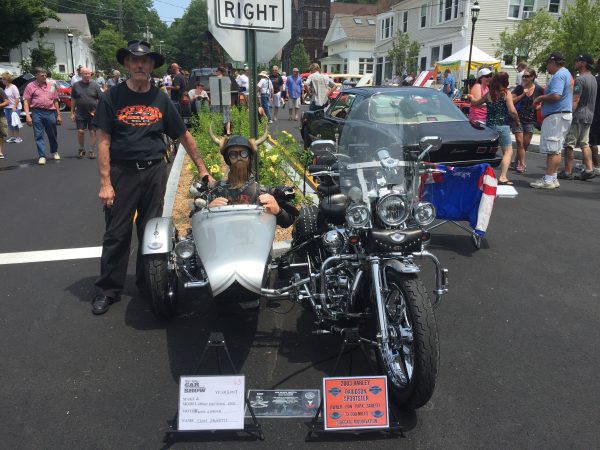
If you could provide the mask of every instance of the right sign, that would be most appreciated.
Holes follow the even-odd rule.
[[[281,30],[285,27],[284,0],[215,0],[217,15],[217,25],[221,27],[241,29],[251,29],[267,31],[276,31]]]
[[[374,376],[372,377],[345,377],[323,378],[324,406],[324,422],[325,430],[333,430],[379,428],[389,428],[389,417],[387,387],[387,376]]]

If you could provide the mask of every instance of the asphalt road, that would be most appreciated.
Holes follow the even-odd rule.
[[[498,199],[482,249],[475,250],[468,235],[448,225],[436,231],[431,250],[450,268],[450,292],[436,312],[441,345],[441,361],[437,387],[431,402],[411,416],[401,416],[409,429],[404,438],[381,439],[379,434],[322,436],[310,446],[320,448],[452,448],[540,448],[600,448],[600,432],[595,420],[600,416],[600,365],[597,348],[600,341],[599,254],[600,180],[563,182],[557,191],[536,191],[526,185],[542,173],[543,159],[538,154],[529,154],[527,174],[513,175],[519,195],[514,199]],[[63,449],[162,448],[162,439],[177,408],[179,375],[215,372],[214,360],[197,367],[207,334],[212,330],[223,330],[234,359],[250,388],[319,388],[322,377],[330,373],[339,345],[338,338],[312,335],[311,314],[300,306],[261,307],[259,313],[217,313],[206,297],[185,294],[178,316],[167,324],[156,321],[135,288],[133,277],[134,248],[124,298],[102,317],[90,314],[93,282],[99,271],[98,258],[52,262],[0,265],[0,418],[3,448],[59,448]],[[59,133],[61,160],[39,167],[30,129],[25,129],[23,144],[5,144],[6,159],[0,161],[1,222],[0,253],[33,251],[99,246],[104,222],[97,197],[98,181],[96,162],[76,159],[75,129],[67,117]],[[267,441],[259,442],[216,434],[170,446],[177,449],[214,448],[296,448],[304,445],[306,420],[262,420]],[[280,119],[272,129],[292,129],[297,124]],[[358,354],[354,359],[354,374],[366,373]],[[429,267],[424,277],[431,288]]]

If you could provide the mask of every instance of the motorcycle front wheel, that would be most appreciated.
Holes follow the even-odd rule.
[[[168,265],[168,254],[152,254],[144,256],[144,270],[145,280],[147,287],[147,295],[153,313],[160,319],[170,319],[175,315],[177,304],[177,276],[175,270],[169,270]]]
[[[438,371],[439,357],[439,345],[436,321],[431,303],[423,285],[417,276],[399,273],[390,269],[386,273],[388,292],[383,300],[387,316],[389,341],[377,348],[377,358],[381,368],[387,377],[390,396],[400,407],[407,409],[416,409],[426,404],[433,395]]]

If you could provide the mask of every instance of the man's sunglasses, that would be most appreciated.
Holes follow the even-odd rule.
[[[244,159],[248,158],[249,154],[248,150],[247,151],[246,149],[237,151],[233,150],[228,152],[228,155],[230,159],[234,159],[236,160],[240,158]]]
[[[530,78],[534,75],[522,75],[523,78]]]

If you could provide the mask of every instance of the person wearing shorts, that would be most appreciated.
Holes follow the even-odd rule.
[[[291,76],[287,77],[286,82],[286,90],[288,98],[289,120],[298,120],[298,112],[300,108],[301,98],[303,90],[303,83],[301,78],[299,74],[299,68],[293,68]]]
[[[581,149],[583,163],[586,169],[577,177],[583,181],[591,179],[595,177],[592,160],[592,155],[589,143],[589,137],[591,125],[593,121],[597,92],[597,84],[596,80],[590,71],[593,65],[593,60],[590,55],[584,54],[577,57],[575,63],[575,69],[579,72],[579,76],[574,83],[574,91],[573,96],[575,109],[573,113],[573,119],[565,140],[565,163],[564,170],[558,174],[558,179],[563,179],[570,180],[574,179],[573,171],[574,149],[577,147]]]
[[[223,116],[223,130],[224,134],[228,136],[231,135],[231,105],[211,105],[211,112],[221,113]],[[216,76],[219,78],[226,76],[226,69],[223,67],[218,67],[216,71]]]
[[[277,121],[278,115],[279,110],[281,106],[281,93],[283,86],[283,79],[279,72],[279,67],[275,65],[272,67],[272,71],[269,78],[273,87],[272,106],[272,119]]]
[[[534,106],[541,104],[541,110],[544,117],[541,130],[539,152],[546,155],[546,166],[545,175],[535,181],[530,183],[530,187],[538,189],[555,189],[561,186],[557,179],[557,174],[561,159],[561,155],[564,139],[572,121],[572,112],[573,94],[571,84],[572,76],[564,66],[566,61],[560,52],[552,52],[546,62],[546,67],[549,74],[553,75],[551,81],[546,87],[543,95],[537,97],[534,101]]]
[[[92,71],[88,68],[82,67],[80,71],[82,79],[72,86],[71,115],[71,119],[76,123],[77,129],[77,137],[79,146],[78,157],[81,159],[85,156],[86,152],[84,144],[85,132],[88,129],[90,137],[88,157],[93,160],[96,156],[94,150],[96,144],[96,129],[93,120],[98,103],[102,95],[102,91],[99,85],[91,79]]]
[[[4,108],[10,103],[7,96],[2,88],[0,88],[0,159],[4,159],[3,148],[4,150],[4,141],[8,134],[8,126],[5,114],[4,113]]]

